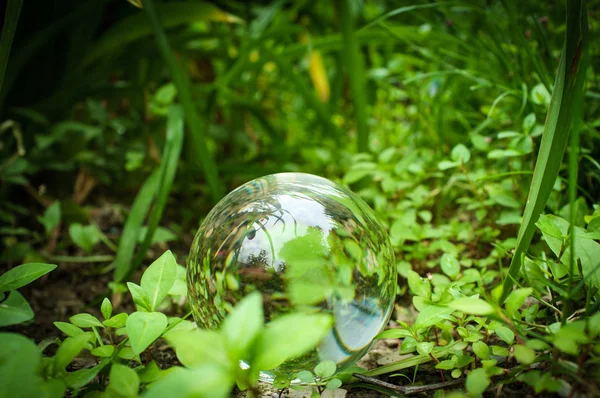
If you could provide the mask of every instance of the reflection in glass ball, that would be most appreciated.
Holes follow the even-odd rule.
[[[300,173],[284,173],[267,176],[248,182],[230,193],[213,208],[199,228],[190,252],[187,271],[189,297],[195,320],[200,327],[216,329],[237,302],[255,289],[262,293],[266,322],[291,311],[326,311],[334,315],[334,327],[313,353],[287,361],[276,369],[260,373],[263,379],[269,381],[277,374],[290,375],[301,370],[311,370],[322,360],[333,360],[341,370],[355,363],[369,348],[373,339],[386,325],[392,312],[397,282],[394,254],[386,232],[365,202],[343,186],[313,175]]]

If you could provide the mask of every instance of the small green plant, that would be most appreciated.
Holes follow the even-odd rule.
[[[252,293],[241,301],[227,318],[220,331],[198,330],[195,324],[183,318],[166,316],[159,308],[167,296],[186,295],[184,275],[171,252],[167,251],[149,266],[142,276],[140,285],[128,283],[129,290],[137,307],[136,312],[114,314],[112,302],[106,297],[101,304],[102,321],[88,312],[71,316],[68,322],[54,322],[55,326],[68,337],[63,340],[45,342],[43,350],[55,342],[58,346],[54,357],[42,357],[42,351],[26,338],[13,333],[0,333],[0,343],[7,348],[0,356],[0,369],[8,374],[19,368],[24,371],[0,382],[1,391],[7,396],[17,396],[23,393],[22,386],[27,385],[27,396],[47,394],[59,397],[66,391],[95,391],[102,396],[134,396],[160,397],[165,395],[212,397],[228,397],[234,385],[255,395],[260,370],[269,370],[292,358],[312,350],[330,329],[332,321],[330,315],[294,313],[284,315],[265,325],[260,293]],[[9,290],[22,286],[50,269],[37,264],[14,270],[0,277],[0,287]],[[151,358],[151,349],[161,337],[174,349],[179,360],[184,366],[162,371]],[[331,362],[315,367],[315,374],[321,378],[332,376]],[[84,358],[92,366],[72,371],[70,365],[76,357]],[[327,383],[328,389],[340,385],[340,380],[332,379]],[[3,318],[7,320],[18,321],[23,318]]]
[[[33,319],[34,313],[27,301],[18,291],[16,290],[32,282],[55,269],[57,266],[53,264],[35,263],[26,263],[18,266],[0,275],[0,327],[23,323]]]

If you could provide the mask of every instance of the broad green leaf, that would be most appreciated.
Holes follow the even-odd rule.
[[[332,376],[333,376],[337,369],[337,366],[335,362],[330,360],[326,360],[319,363],[314,369],[314,373],[318,376],[322,378],[328,378]]]
[[[40,394],[38,387],[42,380],[38,375],[42,358],[41,352],[34,343],[34,342],[21,335],[13,333],[0,333],[0,368],[0,395],[7,397],[34,397]]]
[[[221,330],[227,340],[227,346],[230,357],[234,360],[242,359],[244,355],[263,327],[264,319],[262,297],[260,293],[254,292],[247,296],[235,306],[234,310],[230,313],[223,323]]]
[[[454,312],[454,309],[445,307],[432,305],[429,305],[420,312],[415,321],[414,326],[415,329],[426,328],[432,326],[437,323],[442,321],[448,319],[451,313]]]
[[[88,313],[81,313],[73,316],[69,318],[69,319],[72,324],[81,328],[101,327],[103,328],[104,326],[96,317]]]
[[[101,237],[100,232],[95,225],[90,225],[84,226],[78,223],[74,223],[69,226],[69,234],[72,241],[79,247],[83,249],[89,253],[93,250],[94,246],[99,242]]]
[[[418,296],[429,298],[431,294],[431,286],[429,280],[421,277],[420,275],[413,271],[408,271],[408,281],[409,287],[412,293]]]
[[[139,372],[139,378],[141,383],[147,384],[156,381],[160,377],[161,373],[161,369],[157,365],[156,361],[152,360]]]
[[[505,304],[507,312],[509,316],[514,317],[514,313],[521,307],[527,298],[531,296],[533,289],[531,288],[521,288],[513,291],[511,293],[506,300]]]
[[[417,352],[422,355],[429,355],[434,347],[434,343],[432,342],[421,342],[416,345]]]
[[[470,151],[469,150],[466,146],[462,144],[458,144],[452,149],[451,156],[452,161],[462,164],[468,163],[471,157]]]
[[[476,354],[479,359],[484,360],[488,359],[490,354],[490,350],[488,346],[488,345],[481,341],[479,341],[472,344],[472,348],[474,353]]]
[[[111,318],[113,308],[112,305],[111,301],[107,298],[105,297],[101,305],[101,312],[105,320],[107,320]]]
[[[584,83],[588,62],[588,19],[585,3],[581,1],[567,1],[566,38],[561,55],[545,125],[521,225],[519,229],[516,246],[502,292],[501,303],[507,298],[511,291],[514,282],[518,280],[523,258],[530,244],[535,232],[535,224],[546,205],[559,171],[567,144],[569,134],[572,128],[578,128],[578,123],[581,117]]]
[[[82,329],[70,323],[62,322],[58,322],[58,321],[53,324],[60,330],[68,336],[70,337],[74,337],[85,333]]]
[[[460,266],[458,261],[455,256],[447,253],[442,255],[440,262],[440,266],[443,272],[451,278],[455,280],[460,272]]]
[[[102,357],[111,357],[115,351],[115,347],[112,345],[104,345],[94,348],[91,352],[91,354],[95,356]]]
[[[475,297],[470,297],[466,298],[462,298],[452,301],[447,305],[451,308],[468,314],[477,315],[488,315],[494,313],[495,311],[494,307],[490,304],[483,300]]]
[[[186,296],[187,294],[186,272],[186,268],[180,265],[177,265],[177,275],[174,283],[170,290],[169,289],[168,295],[179,296]]]
[[[326,385],[326,389],[333,390],[337,389],[342,386],[342,381],[339,379],[335,378],[330,380],[329,380]]]
[[[411,337],[412,333],[408,330],[399,328],[395,328],[391,329],[388,329],[382,332],[374,338],[377,339],[392,338],[392,339],[396,338],[400,338]]]
[[[140,285],[148,298],[149,306],[148,311],[155,311],[158,306],[167,295],[174,283],[177,275],[177,263],[171,251],[168,250],[148,267],[142,276]]]
[[[202,365],[219,364],[224,367],[230,366],[230,360],[228,357],[228,350],[227,343],[223,334],[210,330],[194,330],[190,331],[182,330],[177,331],[170,331],[164,336],[174,349],[180,362],[188,368],[195,368]]]
[[[44,227],[47,235],[49,235],[59,223],[61,216],[61,211],[60,202],[56,201],[50,206],[46,209],[43,215],[38,217],[38,220]]]
[[[148,311],[150,310],[150,301],[146,292],[142,287],[132,282],[127,282],[127,286],[132,296],[134,302],[138,308],[138,310],[142,309]]]
[[[109,375],[109,384],[107,388],[110,391],[120,396],[131,397],[137,397],[139,388],[140,382],[137,372],[130,367],[116,363],[112,363]]]
[[[506,343],[510,345],[514,342],[514,332],[510,329],[504,326],[497,326],[494,331],[497,335]]]
[[[556,333],[554,337],[554,346],[563,352],[573,355],[579,355],[579,345],[584,344],[589,342],[589,338],[585,335],[585,321],[576,321],[560,327],[560,328]]]
[[[332,319],[329,315],[321,314],[303,314],[299,313],[295,314],[284,315],[269,323],[259,337],[254,345],[255,355],[251,363],[252,366],[260,370],[269,370],[278,366],[286,360],[293,358],[308,352],[316,347],[317,345],[330,330],[332,325]]]
[[[467,376],[465,385],[467,390],[472,396],[477,397],[481,396],[490,384],[490,380],[488,375],[486,373],[485,369],[481,368],[477,368],[470,372]]]
[[[0,292],[14,290],[26,285],[57,268],[57,266],[53,264],[35,263],[29,263],[27,264],[23,264],[11,269],[0,276]]]
[[[86,346],[90,340],[90,336],[86,333],[65,339],[59,347],[54,358],[54,363],[55,375],[60,374],[57,372],[63,371],[71,362]]]
[[[70,388],[75,389],[79,389],[85,386],[95,379],[100,371],[107,365],[111,362],[108,358],[104,358],[99,364],[91,368],[84,369],[80,369],[76,371],[69,373],[64,379],[64,383]]]
[[[315,381],[315,377],[313,373],[307,370],[303,370],[299,372],[298,372],[295,377],[304,383],[312,383]]]
[[[530,348],[523,345],[514,345],[514,355],[517,360],[518,361],[523,364],[528,365],[532,364],[535,360],[536,355],[534,351]]]
[[[175,367],[162,377],[150,385],[142,396],[144,398],[185,397],[220,398],[226,398],[231,396],[231,392],[234,383],[233,374],[229,369],[216,365],[207,364],[193,369],[187,369]]]
[[[127,321],[128,315],[127,313],[119,313],[104,321],[103,323],[106,327],[115,328],[121,328],[125,326]]]
[[[33,311],[28,303],[25,299],[17,290],[10,292],[7,299],[0,303],[0,327],[18,324],[33,319],[34,315]]]
[[[126,323],[126,328],[133,351],[136,354],[140,354],[158,338],[160,337],[165,330],[168,324],[167,318],[163,313],[155,312],[135,312],[128,316]]]

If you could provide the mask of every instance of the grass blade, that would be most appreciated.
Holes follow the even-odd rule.
[[[172,51],[166,35],[160,23],[158,15],[153,0],[144,0],[144,9],[150,22],[157,42],[158,48],[169,70],[178,93],[178,96],[184,110],[185,118],[189,128],[189,133],[188,138],[193,149],[194,157],[200,164],[202,168],[214,202],[218,201],[223,196],[224,190],[222,184],[219,178],[216,164],[211,155],[206,144],[204,131],[205,126],[194,104],[191,89],[192,86],[190,76],[175,57]]]
[[[264,48],[264,50],[267,54],[277,65],[283,74],[287,75],[290,82],[302,97],[309,107],[315,111],[317,117],[323,126],[325,131],[331,132],[335,141],[339,144],[341,141],[341,133],[338,127],[332,122],[330,112],[327,106],[321,102],[311,88],[301,77],[294,73],[292,66],[284,56]]]
[[[174,105],[169,110],[167,125],[167,137],[159,172],[159,182],[156,200],[148,220],[147,230],[146,235],[133,263],[130,272],[134,271],[141,263],[147,250],[151,246],[152,239],[162,217],[175,176],[182,148],[184,133],[184,119],[183,112],[180,106]]]
[[[5,21],[0,39],[0,90],[1,92],[5,73],[13,41],[21,10],[23,4],[23,0],[9,0],[6,9]]]
[[[129,273],[132,267],[132,261],[137,241],[145,219],[158,189],[160,173],[158,168],[147,179],[137,195],[132,206],[131,211],[125,223],[114,263],[115,267],[115,271],[114,280],[121,283]]]
[[[343,49],[349,80],[350,89],[353,103],[356,122],[357,138],[357,148],[358,152],[368,152],[369,134],[367,108],[367,100],[364,73],[364,60],[360,50],[358,41],[356,35],[353,13],[351,9],[352,0],[341,0],[337,2],[339,11],[343,42]]]
[[[584,88],[584,83],[588,54],[588,28],[586,8],[582,0],[568,0],[567,5],[567,27],[566,38],[561,57],[546,121],[530,189],[517,239],[517,244],[504,285],[501,303],[505,300],[518,276],[522,263],[522,259],[530,244],[536,229],[535,225],[546,204],[559,171],[565,151],[570,130],[575,126],[581,111]]]

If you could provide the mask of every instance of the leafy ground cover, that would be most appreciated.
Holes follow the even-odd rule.
[[[280,171],[301,171],[321,175],[347,185],[370,204],[388,230],[396,254],[399,292],[390,328],[380,335],[376,354],[340,375],[327,360],[310,370],[276,379],[273,389],[291,394],[364,396],[426,394],[436,396],[528,395],[597,396],[599,392],[600,185],[597,58],[598,3],[570,0],[563,4],[540,2],[364,2],[254,2],[130,1],[67,1],[58,6],[8,1],[0,46],[0,213],[2,242],[0,288],[0,396],[229,396],[235,391],[252,396],[261,395],[256,368],[274,368],[287,359],[310,351],[329,329],[332,320],[323,315],[290,314],[264,325],[260,296],[250,294],[230,314],[220,331],[197,330],[191,321],[183,266],[199,221],[226,192],[255,177]],[[314,385],[300,393],[289,383],[293,377]],[[238,367],[240,358],[250,362],[250,371]]]

